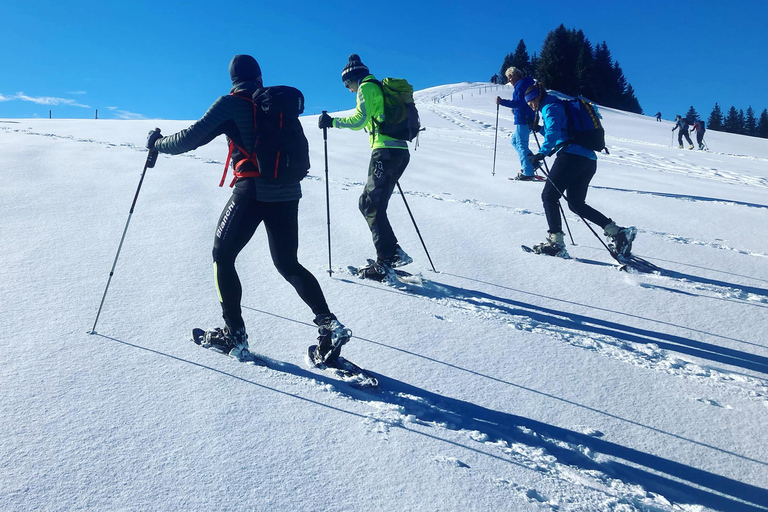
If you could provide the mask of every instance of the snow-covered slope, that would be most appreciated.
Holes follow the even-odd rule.
[[[542,184],[508,181],[520,169],[509,139],[514,130],[510,111],[500,110],[495,177],[492,172],[497,93],[509,98],[511,89],[467,82],[417,92],[424,133],[400,184],[438,272],[433,273],[401,198],[393,195],[389,216],[402,245],[416,260],[408,269],[423,275],[423,284],[394,288],[355,279],[344,270],[374,254],[368,229],[357,208],[370,154],[365,133],[331,130],[328,137],[333,277],[328,276],[323,141],[314,117],[304,119],[314,165],[304,183],[300,214],[300,261],[318,277],[333,311],[355,334],[344,355],[378,375],[379,390],[358,390],[306,366],[303,355],[316,336],[312,314],[272,266],[262,229],[237,260],[252,349],[273,360],[271,369],[245,365],[192,345],[190,328],[219,326],[220,311],[212,280],[211,255],[214,227],[230,190],[217,188],[227,150],[222,138],[186,156],[162,157],[145,178],[95,334],[90,333],[144,163],[146,133],[157,124],[167,134],[188,126],[191,121],[0,120],[0,230],[4,241],[0,280],[3,316],[0,397],[0,510],[543,510],[576,511],[768,510],[768,244],[764,235],[768,208],[768,141],[708,131],[709,152],[677,150],[669,122],[602,108],[611,154],[601,156],[587,201],[621,224],[638,227],[634,251],[665,269],[663,276],[618,273],[602,245],[575,215],[567,217],[576,244],[567,248],[576,261],[524,254],[518,246],[543,241],[547,231],[539,197]]]

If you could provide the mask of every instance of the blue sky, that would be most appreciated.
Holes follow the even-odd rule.
[[[282,5],[278,2],[131,1],[121,3],[86,0],[77,3],[30,0],[19,2],[7,0],[2,4],[3,36],[0,48],[0,118],[47,117],[50,108],[55,118],[93,118],[97,108],[100,118],[198,119],[217,97],[229,91],[228,63],[235,53],[251,53],[260,63],[266,84],[293,84],[305,93],[308,113],[353,108],[355,98],[341,85],[340,74],[350,52],[358,53],[375,75],[405,77],[418,89],[463,81],[487,81],[499,68],[504,57],[524,38],[530,53],[538,52],[547,33],[562,23],[568,28],[582,29],[592,44],[604,41],[620,64],[647,115],[660,110],[667,119],[693,106],[706,118],[717,101],[725,110],[732,105],[745,110],[751,105],[758,115],[768,104],[768,60],[765,55],[768,8],[767,0],[714,1],[580,2],[553,0],[547,2],[495,1],[478,2],[418,1],[407,3],[296,0]]]

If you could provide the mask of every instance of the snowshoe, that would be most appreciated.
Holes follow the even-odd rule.
[[[604,229],[604,233],[609,241],[609,249],[620,257],[630,257],[632,245],[637,233],[637,229],[634,227],[621,227],[616,225],[612,220]]]
[[[368,260],[369,264],[367,266],[363,267],[358,270],[358,276],[362,278],[369,279],[381,282],[395,282],[396,276],[394,269],[389,265],[383,262],[379,261]]]
[[[310,358],[314,365],[331,364],[338,359],[342,346],[348,342],[352,334],[351,330],[342,325],[333,314],[326,314],[315,319],[315,322],[318,327],[318,344]]]
[[[565,247],[564,239],[564,235],[561,231],[557,233],[549,233],[548,236],[547,241],[533,246],[532,251],[537,254],[566,258],[570,257]]]

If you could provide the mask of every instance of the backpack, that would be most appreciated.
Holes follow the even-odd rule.
[[[700,121],[697,121],[698,128],[697,128],[699,132],[703,134],[706,130],[705,126],[705,122],[702,120],[698,120]]]
[[[376,80],[367,80],[377,84],[381,87],[384,103],[384,114],[385,120],[380,123],[374,120],[374,126],[380,133],[400,140],[411,141],[418,136],[421,129],[419,115],[413,99],[413,88],[405,79],[391,78],[385,78],[380,82]]]
[[[246,158],[234,163],[234,178],[230,186],[233,186],[237,178],[248,177],[257,177],[277,184],[292,184],[297,183],[307,176],[310,167],[309,154],[309,145],[299,119],[304,110],[304,96],[298,89],[287,86],[272,86],[255,90],[251,98],[238,96],[253,103],[254,119],[254,127],[256,134],[254,146],[248,151],[244,148],[236,146]],[[230,139],[229,152],[220,186],[223,186],[229,163],[235,144]],[[246,162],[251,162],[257,170],[239,171]]]
[[[601,117],[593,103],[583,98],[577,98],[569,100],[561,100],[565,108],[568,125],[567,133],[568,137],[568,144],[575,143],[593,151],[600,151],[604,150],[608,153],[605,143],[605,132],[600,121]]]

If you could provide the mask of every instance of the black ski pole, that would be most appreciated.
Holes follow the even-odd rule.
[[[328,249],[328,254],[329,266],[328,270],[329,276],[332,276],[331,247],[331,232],[329,192],[329,177],[328,160],[327,137],[327,127],[323,126],[324,149],[326,193],[327,217],[327,227]],[[322,111],[323,117],[327,116],[327,111]]]
[[[407,202],[405,196],[401,187],[398,180],[396,183],[401,196],[402,197],[407,210],[413,223],[421,242],[429,261],[433,271],[437,272],[432,261],[420,232]]]
[[[495,176],[495,167],[496,161],[497,143],[498,132],[499,112],[499,105],[497,102],[496,120],[496,124],[494,144],[493,163],[492,176]]]
[[[617,262],[623,265],[624,263],[618,258],[617,254],[612,251],[604,241],[593,228],[585,218],[581,215],[577,213],[579,217],[595,236]],[[561,191],[556,187],[550,178],[548,171],[543,170],[547,179],[564,199],[569,203],[568,197]],[[545,165],[546,168],[546,162]],[[562,205],[561,208],[562,211]]]
[[[558,200],[558,205],[560,209],[562,216],[564,222],[570,238],[572,243],[572,245],[576,245],[573,238],[572,233],[569,227],[565,213],[561,203]],[[546,163],[546,161],[542,161],[546,170],[544,171],[548,181],[554,186],[554,184],[549,178],[549,169]],[[535,140],[540,151],[541,147],[535,130],[533,131]],[[536,125],[538,125],[538,111],[536,114]],[[562,193],[558,190],[561,196],[566,197]]]
[[[118,259],[137,200],[147,169],[154,167],[158,156],[158,152],[150,149],[147,157],[129,213],[119,245],[100,304],[98,312],[92,328],[89,334],[96,334],[95,329],[102,310],[106,295],[111,282]]]

